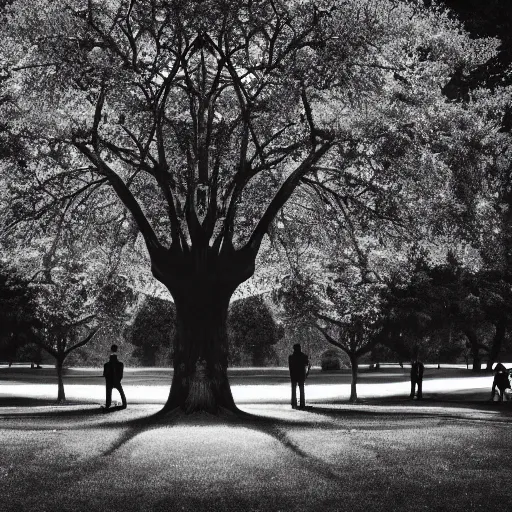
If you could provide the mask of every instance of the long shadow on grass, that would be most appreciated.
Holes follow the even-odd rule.
[[[125,420],[115,412],[105,415],[100,408],[87,407],[69,410],[64,408],[43,412],[39,411],[25,414],[15,414],[10,417],[17,419],[42,418],[51,419],[68,418],[83,419],[104,417],[106,421],[97,421],[88,424],[79,422],[63,427],[69,430],[91,430],[118,429],[122,430],[118,438],[102,455],[106,457],[113,455],[120,449],[140,434],[157,429],[178,426],[198,426],[221,425],[248,428],[272,437],[293,454],[303,460],[309,468],[328,480],[339,480],[339,476],[333,471],[331,465],[305,451],[291,439],[288,433],[289,429],[300,430],[334,430],[341,431],[348,430],[350,426],[335,420],[344,418],[352,420],[377,420],[378,423],[357,425],[357,429],[369,430],[386,426],[385,420],[399,421],[433,419],[451,419],[459,421],[482,421],[481,419],[453,414],[437,412],[433,414],[426,411],[388,411],[384,407],[380,410],[365,410],[357,407],[351,408],[347,402],[347,408],[310,406],[295,419],[285,419],[266,416],[260,416],[242,411],[237,414],[227,413],[217,416],[201,413],[189,415],[176,411],[163,414],[159,412],[138,418]],[[491,418],[492,422],[509,421],[505,418]],[[21,428],[34,429],[34,425],[25,425]],[[422,428],[421,420],[413,428]],[[47,429],[47,426],[40,425],[35,428]],[[0,415],[1,419],[7,415]]]
[[[40,398],[35,398],[12,396],[6,396],[4,397],[0,397],[0,407],[27,407],[48,406],[57,405],[55,400]]]
[[[0,419],[12,419],[10,420],[37,418],[48,418],[46,419],[56,418],[75,417],[73,418],[100,416],[103,414],[101,408],[92,406],[84,407],[84,404],[76,404],[83,407],[77,408],[67,408],[71,405],[75,406],[75,404],[71,404],[60,405],[54,401],[34,403],[32,401],[29,403],[15,401],[8,407],[25,407],[29,409],[27,412],[17,412],[13,414],[12,412],[2,412],[0,408]],[[30,408],[45,407],[50,408],[50,410],[30,410]]]
[[[363,419],[377,418],[385,421],[386,418],[393,420],[421,420],[430,419],[480,422],[509,423],[512,415],[512,408],[502,403],[476,403],[472,409],[478,412],[498,412],[501,414],[497,417],[475,417],[468,411],[472,408],[466,404],[455,404],[452,402],[443,403],[438,401],[428,404],[423,401],[414,403],[420,405],[411,405],[406,409],[389,411],[385,408],[391,404],[381,404],[375,403],[363,405],[372,405],[372,410],[366,410],[355,407],[353,408],[345,402],[346,407],[341,408],[337,407],[332,408],[327,406],[311,406],[306,409],[310,412],[332,418]],[[442,409],[446,407],[451,409],[451,412],[434,411],[433,408]],[[453,411],[453,409],[460,409],[459,413]],[[422,407],[422,409],[414,410],[415,407]],[[421,424],[414,427],[421,428]],[[366,429],[373,428],[367,425]],[[382,406],[381,410],[377,409]]]
[[[253,428],[273,436],[289,448],[294,449],[291,442],[289,443],[276,429],[276,424],[282,427],[311,428],[312,424],[308,421],[291,421],[262,417],[241,411],[237,414],[231,413],[224,413],[219,416],[206,413],[196,413],[187,415],[180,411],[172,411],[165,414],[160,412],[141,418],[127,421],[123,423],[115,422],[110,422],[87,426],[89,428],[104,429],[116,427],[127,427],[127,429],[109,449],[102,454],[106,456],[111,455],[141,433],[156,429],[189,426],[227,426]]]
[[[115,422],[110,422],[87,426],[91,429],[101,429],[125,427],[126,429],[120,436],[102,455],[111,456],[129,442],[142,433],[157,429],[188,426],[201,426],[205,427],[218,425],[247,428],[270,436],[277,440],[286,448],[296,455],[307,460],[316,471],[327,479],[339,479],[327,464],[311,456],[290,439],[285,429],[301,429],[321,428],[327,430],[339,430],[339,426],[335,425],[331,422],[314,423],[309,420],[288,420],[259,416],[241,411],[237,414],[231,413],[224,413],[219,416],[211,415],[207,413],[198,413],[187,415],[178,410],[165,414],[157,413],[146,417],[127,421],[123,423]]]
[[[281,420],[262,421],[260,417],[255,416],[253,422],[249,421],[241,423],[242,426],[270,436],[278,441],[287,449],[304,461],[304,466],[325,479],[338,482],[341,477],[332,468],[330,464],[317,457],[314,456],[302,449],[291,439],[286,430],[291,427],[296,428],[315,428],[315,424],[308,422],[300,422]],[[322,424],[323,429],[328,425]]]

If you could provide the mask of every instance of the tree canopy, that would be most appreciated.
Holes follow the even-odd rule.
[[[398,174],[428,165],[436,152],[427,147],[435,136],[436,142],[451,128],[449,110],[439,90],[454,68],[469,69],[492,56],[496,44],[470,40],[445,13],[429,13],[398,3],[386,1],[304,3],[225,1],[193,2],[107,2],[103,4],[72,2],[63,5],[44,1],[36,8],[20,0],[4,14],[6,42],[3,46],[7,111],[16,104],[16,112],[8,116],[11,131],[29,138],[33,150],[27,161],[17,162],[18,184],[21,176],[27,185],[39,181],[39,192],[31,190],[35,213],[44,214],[56,200],[61,205],[72,196],[117,193],[144,237],[154,264],[164,246],[187,251],[201,240],[218,249],[235,241],[256,249],[273,218],[305,173],[316,169],[321,157],[349,176],[352,160],[367,158],[371,150],[375,165],[380,175],[398,183]],[[421,151],[410,137],[423,138]],[[116,209],[112,203],[108,212],[113,220]],[[130,221],[119,228],[129,230]]]

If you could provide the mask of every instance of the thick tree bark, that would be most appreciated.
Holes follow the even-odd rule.
[[[353,354],[349,354],[350,361],[351,365],[351,373],[352,377],[351,382],[351,387],[350,402],[357,402],[357,389],[358,365],[358,361],[357,357]]]
[[[64,358],[58,357],[56,361],[56,367],[58,382],[58,394],[57,401],[59,402],[63,402],[66,400],[63,379],[63,366]]]
[[[212,294],[206,290],[199,296],[194,293],[176,300],[177,321],[173,355],[174,374],[169,397],[163,410],[181,409],[188,413],[204,410],[216,414],[223,409],[237,411],[231,392],[227,375],[228,355],[228,345],[226,324],[230,295],[219,293]]]
[[[155,276],[167,286],[174,300],[176,311],[176,335],[174,340],[173,355],[174,373],[169,396],[162,412],[179,409],[187,413],[202,411],[217,414],[223,411],[239,412],[233,399],[227,375],[228,355],[227,320],[230,298],[237,287],[254,273],[254,257],[250,254],[241,254],[233,251],[227,255],[220,255],[207,248],[201,252],[196,251],[186,255],[179,255],[178,265],[171,259],[173,265],[166,266],[161,261],[154,270]]]

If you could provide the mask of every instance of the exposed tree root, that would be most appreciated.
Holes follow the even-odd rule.
[[[231,409],[219,407],[216,413],[214,413],[204,410],[189,412],[179,407],[168,409],[166,407],[151,416],[155,423],[162,424],[194,424],[198,423],[202,424],[209,423],[214,424],[237,423],[245,421],[253,421],[260,418],[252,414],[243,411],[237,408]]]

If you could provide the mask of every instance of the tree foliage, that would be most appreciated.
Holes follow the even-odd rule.
[[[140,363],[145,366],[154,366],[159,365],[166,366],[172,362],[172,356],[169,343],[175,335],[175,319],[176,311],[174,305],[168,301],[148,296],[144,298],[144,302],[136,314],[131,324],[125,331],[125,336],[128,341],[136,347],[133,356],[139,359]]]
[[[19,347],[30,342],[34,336],[38,323],[35,312],[35,298],[27,280],[22,277],[15,269],[2,262],[0,265],[0,323],[2,327],[0,335],[0,358],[5,359],[11,362],[15,359],[16,352]]]
[[[504,341],[506,320],[510,314],[511,301],[510,290],[510,282],[501,273],[483,268],[472,270],[465,268],[453,253],[449,253],[445,262],[435,264],[423,255],[414,262],[412,271],[407,278],[395,276],[385,291],[384,300],[384,311],[393,327],[394,337],[389,338],[387,345],[404,358],[410,357],[418,349],[423,358],[433,360],[447,356],[460,356],[466,346],[473,357],[473,370],[479,371],[483,352],[487,355],[490,367],[498,357]],[[461,346],[461,339],[465,340]]]
[[[36,9],[20,0],[7,15],[5,55],[6,88],[19,113],[8,115],[10,132],[28,135],[35,155],[18,167],[15,183],[33,187],[30,197],[38,202],[29,209],[20,199],[16,216],[50,213],[53,203],[65,204],[75,197],[118,194],[144,236],[154,263],[158,247],[173,245],[184,250],[201,236],[218,248],[232,238],[258,245],[282,199],[263,217],[267,202],[294,166],[298,170],[279,195],[289,195],[304,173],[317,170],[316,164],[328,149],[335,176],[357,197],[358,187],[371,180],[372,170],[388,188],[403,186],[399,178],[430,166],[428,174],[432,180],[437,171],[433,159],[440,152],[431,147],[458,122],[438,91],[455,67],[470,68],[491,56],[495,45],[472,41],[443,13],[430,14],[386,1],[313,4],[276,2],[109,2],[105,4],[70,2],[65,7],[50,1]],[[123,211],[109,206],[111,219]],[[354,178],[350,175],[352,167],[359,168]],[[390,202],[390,192],[380,200]],[[129,230],[130,221],[119,228]]]
[[[230,343],[230,360],[233,365],[244,364],[254,366],[266,366],[268,362],[276,359],[273,347],[284,335],[283,328],[276,323],[270,310],[261,297],[255,296],[233,302],[230,307],[228,321],[228,328]]]
[[[282,328],[277,325],[268,307],[260,297],[250,297],[233,302],[230,306],[228,321],[228,332],[230,348],[230,366],[265,366],[274,359],[273,347],[283,335]],[[136,314],[131,324],[125,331],[126,340],[137,347],[133,354],[145,366],[166,365],[172,362],[172,354],[170,349],[169,342],[176,335],[175,324],[176,309],[171,302],[151,297],[145,297],[144,302]]]

